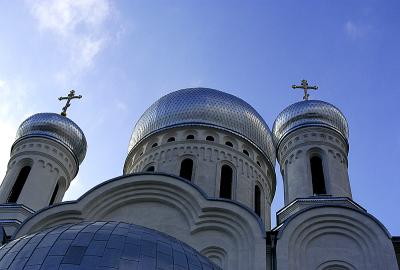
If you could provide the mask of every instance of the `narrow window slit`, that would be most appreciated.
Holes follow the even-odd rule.
[[[220,189],[220,198],[232,199],[232,181],[233,171],[231,167],[227,165],[223,165],[221,169]]]
[[[261,191],[259,187],[257,186],[255,186],[254,199],[254,209],[255,211],[258,216],[261,216]]]
[[[57,193],[58,193],[59,188],[59,184],[57,183],[52,195],[52,197],[51,197],[49,205],[53,205],[55,201]]]
[[[7,201],[9,203],[16,203],[24,186],[30,172],[31,168],[30,166],[26,166],[21,169],[9,195]]]
[[[193,167],[193,160],[188,158],[186,159],[184,159],[181,163],[180,173],[180,177],[187,179],[187,180],[191,181],[192,177]]]
[[[311,173],[312,177],[313,193],[317,195],[322,194],[326,194],[326,190],[325,183],[323,168],[322,161],[321,157],[315,156],[310,159]]]

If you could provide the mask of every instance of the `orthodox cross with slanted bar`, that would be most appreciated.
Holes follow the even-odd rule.
[[[70,105],[70,101],[73,99],[79,99],[83,97],[81,95],[75,96],[75,91],[73,90],[72,89],[68,95],[69,96],[63,97],[62,97],[57,98],[61,101],[66,99],[67,101],[66,105],[63,108],[61,114],[62,116],[66,116],[67,114],[66,115],[67,110]]]
[[[301,83],[301,85],[292,85],[293,90],[294,89],[298,88],[302,88],[304,91],[304,95],[303,100],[308,100],[309,96],[308,92],[306,92],[310,89],[312,90],[316,90],[319,88],[316,86],[309,86],[307,80],[302,80]]]

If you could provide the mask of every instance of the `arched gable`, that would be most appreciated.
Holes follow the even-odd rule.
[[[123,176],[105,182],[92,189],[75,201],[61,203],[41,210],[25,221],[16,233],[15,238],[52,226],[83,221],[119,221],[132,223],[152,228],[170,235],[190,245],[199,251],[204,251],[204,255],[210,255],[210,259],[229,269],[259,269],[266,270],[265,259],[266,250],[264,225],[251,209],[230,200],[208,198],[196,185],[181,178],[175,176],[159,173],[143,173]],[[218,249],[218,259],[215,252]]]
[[[319,206],[306,209],[297,213],[285,221],[285,222],[279,229],[277,236],[276,251],[277,255],[277,269],[283,269],[287,270],[302,269],[319,270],[324,269],[361,269],[365,270],[382,269],[388,269],[398,270],[393,248],[388,231],[374,218],[368,214],[351,208],[339,206]]]

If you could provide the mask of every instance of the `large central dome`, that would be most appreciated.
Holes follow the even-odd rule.
[[[247,103],[241,99],[232,95],[217,90],[206,88],[189,88],[176,91],[166,95],[158,100],[148,108],[135,125],[131,138],[128,150],[129,153],[135,145],[148,136],[162,130],[173,127],[191,125],[197,125],[214,127],[229,131],[244,138],[261,150],[271,163],[275,165],[275,150],[270,129],[260,115]]]

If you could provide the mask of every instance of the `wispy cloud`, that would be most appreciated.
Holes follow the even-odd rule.
[[[128,107],[126,103],[120,100],[115,100],[115,105],[116,109],[123,112],[127,112],[128,111]]]
[[[32,14],[38,23],[39,31],[51,33],[57,40],[59,45],[59,49],[68,54],[69,62],[66,70],[62,70],[57,73],[56,77],[61,80],[67,79],[69,75],[79,73],[91,67],[96,56],[103,50],[114,35],[110,32],[108,26],[113,17],[113,10],[112,6],[108,0],[32,0],[27,2],[30,8]]]
[[[365,36],[366,32],[367,34],[368,27],[363,25],[357,24],[355,22],[351,21],[347,21],[344,26],[344,30],[345,32],[350,38],[355,39],[361,38]]]
[[[19,125],[30,113],[27,113],[24,105],[28,104],[27,89],[32,88],[19,81],[8,81],[0,79],[0,91],[1,95],[0,104],[0,150],[0,181],[2,180],[6,172],[8,161],[10,157],[9,155],[11,146],[14,141],[17,129]],[[34,105],[30,109],[34,110]]]

